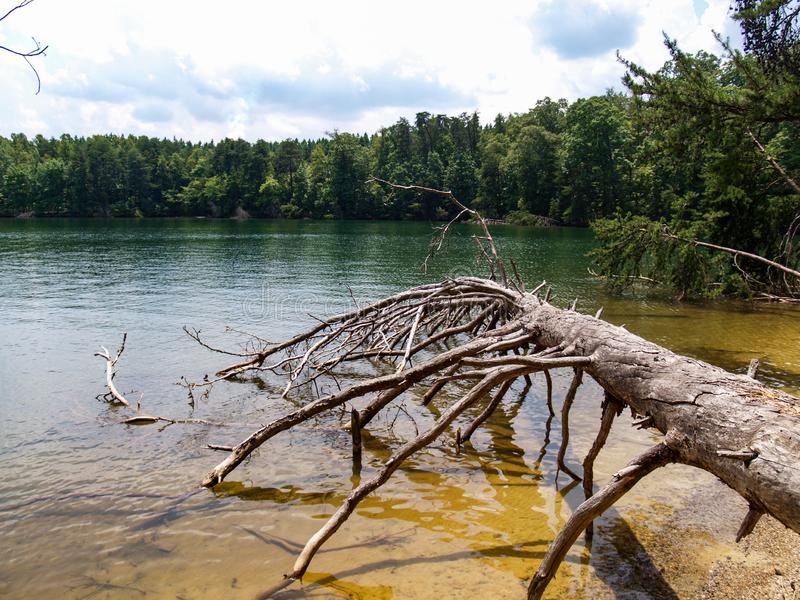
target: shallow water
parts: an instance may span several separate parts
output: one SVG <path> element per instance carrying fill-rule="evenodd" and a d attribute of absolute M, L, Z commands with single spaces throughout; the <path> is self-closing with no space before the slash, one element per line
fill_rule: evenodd
<path fill-rule="evenodd" d="M 249 598 L 278 581 L 289 570 L 299 549 L 355 485 L 348 440 L 337 413 L 275 439 L 213 491 L 197 490 L 198 481 L 223 456 L 205 448 L 206 443 L 234 444 L 263 422 L 287 412 L 292 404 L 250 384 L 220 384 L 191 408 L 179 377 L 196 380 L 228 363 L 224 356 L 203 350 L 180 331 L 183 324 L 201 328 L 211 341 L 233 345 L 239 338 L 224 333 L 228 324 L 275 340 L 305 328 L 317 316 L 346 310 L 353 296 L 366 301 L 423 282 L 474 271 L 469 227 L 457 228 L 446 257 L 433 260 L 426 274 L 418 268 L 427 251 L 430 226 L 407 223 L 51 220 L 0 222 L 0 595 L 5 598 Z M 387 485 L 367 500 L 313 561 L 304 585 L 283 596 L 387 598 L 520 597 L 544 550 L 583 495 L 562 477 L 560 490 L 553 484 L 560 422 L 554 418 L 548 435 L 543 381 L 537 378 L 527 395 L 509 394 L 503 406 L 473 438 L 474 450 L 455 455 L 448 435 L 404 464 Z M 503 228 L 496 230 L 503 251 L 514 258 L 529 285 L 544 279 L 554 283 L 557 305 L 579 298 L 578 309 L 591 313 L 603 304 L 605 318 L 668 347 L 743 373 L 752 357 L 761 358 L 761 378 L 796 394 L 800 388 L 800 312 L 797 308 L 726 303 L 691 305 L 640 297 L 607 298 L 585 268 L 593 240 L 589 231 Z M 647 480 L 600 522 L 592 548 L 577 543 L 551 589 L 551 597 L 674 597 L 688 591 L 733 534 L 721 505 L 739 511 L 735 500 L 715 506 L 709 496 L 731 494 L 702 473 L 671 467 Z M 690 539 L 696 557 L 677 577 L 664 576 L 647 558 L 646 541 L 662 506 L 682 505 L 706 501 L 705 517 L 674 533 Z M 118 367 L 117 385 L 148 412 L 176 418 L 202 418 L 225 426 L 185 425 L 134 427 L 118 423 L 127 413 L 94 399 L 104 391 L 104 363 L 92 355 L 102 344 L 115 349 L 124 330 L 129 342 Z M 403 401 L 407 413 L 389 410 L 366 441 L 364 477 L 405 438 L 434 419 L 446 396 L 424 410 L 412 394 Z M 590 383 L 581 387 L 572 419 L 571 462 L 577 463 L 590 445 L 599 417 L 599 389 Z M 627 426 L 627 418 L 618 422 L 595 470 L 602 481 L 652 438 Z M 561 394 L 570 376 L 559 372 L 554 378 Z"/>

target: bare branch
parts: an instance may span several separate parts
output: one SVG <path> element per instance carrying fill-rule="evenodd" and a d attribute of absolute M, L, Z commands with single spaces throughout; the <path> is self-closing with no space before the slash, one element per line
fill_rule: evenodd
<path fill-rule="evenodd" d="M 528 588 L 528 600 L 537 600 L 541 598 L 547 586 L 572 545 L 593 520 L 611 506 L 645 476 L 654 470 L 676 460 L 676 455 L 666 444 L 660 443 L 641 454 L 630 462 L 627 467 L 619 471 L 605 487 L 597 494 L 588 499 L 579 506 L 551 544 Z"/>
<path fill-rule="evenodd" d="M 438 189 L 415 185 L 399 185 L 373 176 L 367 181 L 378 183 L 396 189 L 407 190 L 441 196 L 450 200 L 461 212 L 441 230 L 439 238 L 435 245 L 439 249 L 450 225 L 464 214 L 468 214 L 476 220 L 484 232 L 483 238 L 473 237 L 483 249 L 480 240 L 484 240 L 488 242 L 490 257 L 487 253 L 487 263 L 491 272 L 496 268 L 500 273 L 502 285 L 509 288 L 509 281 L 504 264 L 500 256 L 495 242 L 489 230 L 487 222 L 477 211 L 466 206 L 458 200 L 451 191 Z"/>
<path fill-rule="evenodd" d="M 363 498 L 386 482 L 403 461 L 420 449 L 434 441 L 452 422 L 458 415 L 475 402 L 494 385 L 517 374 L 513 369 L 498 369 L 476 385 L 460 400 L 445 411 L 430 429 L 405 444 L 385 463 L 383 467 L 374 477 L 356 488 L 320 530 L 310 538 L 295 562 L 292 572 L 284 577 L 291 582 L 299 580 L 306 571 L 311 560 L 323 543 L 333 535 L 350 516 Z"/>
<path fill-rule="evenodd" d="M 93 355 L 103 358 L 106 362 L 106 386 L 109 390 L 108 394 L 112 402 L 122 404 L 126 406 L 130 406 L 129 402 L 124 396 L 116 387 L 113 381 L 115 374 L 114 367 L 124 351 L 127 337 L 126 331 L 123 335 L 121 344 L 116 354 L 112 357 L 107 348 L 101 346 L 102 352 L 97 352 Z"/>
<path fill-rule="evenodd" d="M 22 58 L 28 65 L 35 75 L 37 83 L 37 89 L 36 94 L 38 95 L 41 90 L 41 80 L 37 70 L 30 60 L 32 58 L 44 55 L 49 46 L 43 46 L 35 38 L 31 38 L 34 45 L 33 50 L 23 51 L 12 48 L 6 46 L 0 45 L 0 50 Z M 27 6 L 33 2 L 33 0 L 23 0 L 9 10 L 0 18 L 0 23 L 16 11 Z"/>
<path fill-rule="evenodd" d="M 9 10 L 0 18 L 0 23 L 4 20 L 10 15 L 17 10 L 23 8 L 29 4 L 33 2 L 33 0 L 22 0 L 20 3 L 13 7 Z"/>
<path fill-rule="evenodd" d="M 582 376 L 583 372 L 581 367 L 577 367 L 571 384 L 566 395 L 562 408 L 562 416 L 561 420 L 562 430 L 562 439 L 557 458 L 558 469 L 564 472 L 577 482 L 582 478 L 572 471 L 565 463 L 565 456 L 569 441 L 569 414 L 578 388 L 582 382 Z"/>
<path fill-rule="evenodd" d="M 666 239 L 670 239 L 697 246 L 709 248 L 731 254 L 737 256 L 742 256 L 769 266 L 779 270 L 794 277 L 800 278 L 800 272 L 789 267 L 756 254 L 702 241 L 680 237 L 665 230 L 661 235 Z"/>
<path fill-rule="evenodd" d="M 593 494 L 593 470 L 594 462 L 605 444 L 613 423 L 614 418 L 619 415 L 624 407 L 624 403 L 606 391 L 601 408 L 602 413 L 601 418 L 601 424 L 596 437 L 592 445 L 583 462 L 583 487 L 585 499 L 589 499 Z M 591 537 L 593 533 L 593 528 L 591 522 L 587 527 L 586 532 L 587 536 Z"/>

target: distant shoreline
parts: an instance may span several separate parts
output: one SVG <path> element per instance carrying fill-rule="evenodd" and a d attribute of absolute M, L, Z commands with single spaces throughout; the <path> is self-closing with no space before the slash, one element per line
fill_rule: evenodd
<path fill-rule="evenodd" d="M 231 217 L 193 215 L 180 216 L 174 215 L 154 216 L 156 215 L 141 216 L 51 215 L 0 215 L 0 221 L 32 221 L 75 220 L 80 219 L 98 221 L 162 221 L 166 220 L 231 221 L 235 222 L 258 221 L 291 222 L 384 222 L 407 223 L 445 223 L 445 220 L 405 219 L 369 217 L 360 218 L 356 217 L 336 218 L 298 218 L 254 216 L 242 217 L 231 216 Z M 587 229 L 589 226 L 575 225 L 555 222 L 551 219 L 537 215 L 530 215 L 541 220 L 537 222 L 513 222 L 497 219 L 486 219 L 489 226 L 504 226 L 579 229 Z M 476 224 L 470 221 L 459 221 L 460 224 Z"/>

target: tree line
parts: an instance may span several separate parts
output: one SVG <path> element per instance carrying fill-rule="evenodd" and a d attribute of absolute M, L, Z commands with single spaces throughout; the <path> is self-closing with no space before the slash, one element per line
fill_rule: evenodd
<path fill-rule="evenodd" d="M 452 116 L 418 113 L 413 123 L 404 118 L 372 135 L 336 132 L 322 139 L 249 142 L 238 138 L 202 143 L 137 136 L 97 135 L 88 137 L 28 138 L 22 133 L 0 138 L 0 214 L 8 217 L 30 212 L 38 216 L 235 216 L 243 211 L 255 217 L 441 220 L 453 216 L 453 208 L 439 197 L 393 192 L 367 183 L 370 174 L 395 182 L 452 190 L 457 197 L 490 217 L 523 220 L 530 214 L 550 218 L 564 224 L 581 226 L 621 211 L 653 218 L 699 209 L 698 203 L 716 210 L 736 211 L 752 204 L 771 205 L 782 190 L 763 184 L 773 176 L 752 141 L 723 125 L 712 138 L 692 119 L 679 118 L 667 123 L 664 111 L 629 94 L 610 92 L 574 102 L 544 98 L 526 113 L 497 116 L 492 123 L 481 124 L 477 113 Z M 783 124 L 761 134 L 764 142 L 790 166 L 799 162 L 796 124 Z M 722 76 L 719 58 L 702 55 L 710 76 Z"/>
<path fill-rule="evenodd" d="M 386 190 L 366 183 L 371 174 L 396 182 L 451 189 L 459 198 L 498 219 L 520 211 L 581 225 L 588 223 L 589 210 L 573 207 L 565 184 L 568 164 L 596 162 L 596 173 L 604 172 L 604 164 L 614 164 L 613 157 L 602 154 L 615 148 L 592 148 L 579 160 L 573 155 L 586 152 L 591 142 L 586 138 L 580 148 L 565 144 L 566 138 L 582 139 L 596 134 L 581 123 L 584 102 L 602 105 L 613 118 L 606 126 L 624 126 L 627 99 L 621 95 L 610 95 L 572 104 L 544 99 L 525 115 L 498 116 L 491 125 L 481 125 L 477 113 L 452 116 L 418 113 L 413 123 L 404 118 L 372 135 L 337 132 L 318 140 L 248 141 L 237 139 L 200 143 L 136 136 L 98 135 L 87 137 L 64 135 L 56 139 L 12 133 L 10 138 L 0 137 L 0 215 L 11 216 L 28 213 L 43 216 L 234 216 L 243 212 L 260 217 L 438 220 L 452 216 L 452 207 L 438 198 L 399 193 L 388 196 Z M 607 195 L 615 193 L 599 180 L 591 184 Z"/>

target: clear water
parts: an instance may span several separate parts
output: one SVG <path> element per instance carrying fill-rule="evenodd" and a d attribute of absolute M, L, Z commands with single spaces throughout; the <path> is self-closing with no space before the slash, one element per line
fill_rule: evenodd
<path fill-rule="evenodd" d="M 214 342 L 234 346 L 239 338 L 224 333 L 226 324 L 276 340 L 309 326 L 313 316 L 339 312 L 351 304 L 350 290 L 361 301 L 428 281 L 475 271 L 469 226 L 457 228 L 444 257 L 433 260 L 426 274 L 419 270 L 432 232 L 428 225 L 407 223 L 227 221 L 195 220 L 129 221 L 0 221 L 0 594 L 3 598 L 250 598 L 280 580 L 304 542 L 323 523 L 357 482 L 351 471 L 349 440 L 336 413 L 275 439 L 213 491 L 197 488 L 204 473 L 224 456 L 206 449 L 206 443 L 234 444 L 264 422 L 291 410 L 292 403 L 251 384 L 220 384 L 191 408 L 179 378 L 197 380 L 227 364 L 226 357 L 201 349 L 180 330 L 183 325 L 197 326 Z M 366 502 L 314 560 L 303 588 L 283 597 L 430 598 L 519 597 L 550 540 L 582 498 L 579 488 L 554 486 L 554 451 L 560 435 L 557 417 L 547 442 L 543 381 L 537 379 L 526 398 L 513 394 L 474 438 L 474 450 L 456 456 L 446 436 L 405 464 L 388 484 Z M 741 372 L 753 356 L 762 359 L 762 379 L 795 393 L 800 389 L 800 309 L 727 303 L 704 305 L 678 304 L 635 296 L 608 298 L 587 271 L 590 231 L 502 227 L 495 231 L 503 251 L 514 258 L 529 286 L 547 278 L 564 305 L 577 296 L 579 309 L 591 313 L 603 304 L 605 318 L 671 348 Z M 700 557 L 672 579 L 643 563 L 641 543 L 660 504 L 676 505 L 701 489 L 721 492 L 706 475 L 678 469 L 655 475 L 602 520 L 592 548 L 577 543 L 551 590 L 552 596 L 601 597 L 674 596 L 692 588 L 708 564 Z M 92 354 L 103 345 L 115 349 L 126 330 L 128 345 L 118 367 L 117 385 L 149 413 L 176 418 L 200 418 L 226 425 L 124 426 L 119 421 L 130 413 L 96 400 L 104 390 L 104 362 Z M 424 410 L 413 394 L 403 400 L 408 414 L 390 409 L 366 440 L 366 477 L 415 428 L 429 424 L 448 397 Z M 600 390 L 591 384 L 581 387 L 572 424 L 571 462 L 579 462 L 592 440 L 599 417 Z M 600 482 L 652 438 L 630 429 L 623 418 L 595 470 Z M 726 517 L 710 511 L 701 529 L 683 528 L 709 558 L 731 538 Z M 556 387 L 563 393 L 569 374 L 556 374 Z"/>

